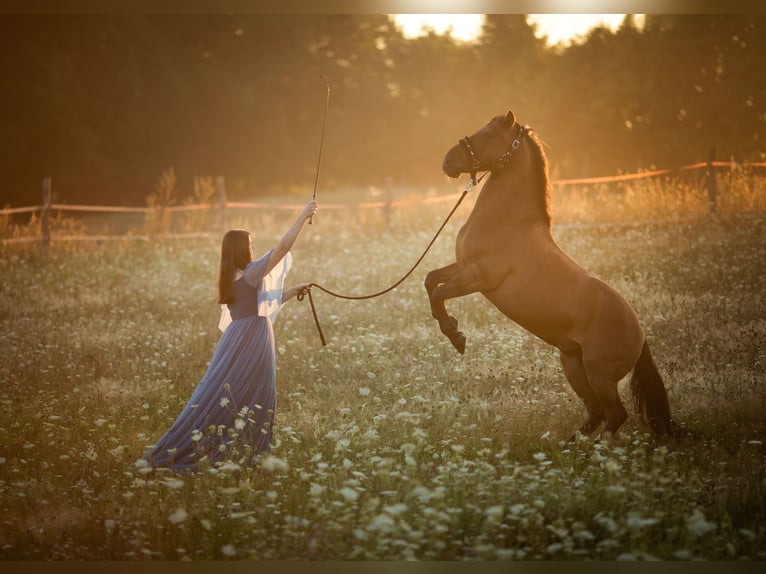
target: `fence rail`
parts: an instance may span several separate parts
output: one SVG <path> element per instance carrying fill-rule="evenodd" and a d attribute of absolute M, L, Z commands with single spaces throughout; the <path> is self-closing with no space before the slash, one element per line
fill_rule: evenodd
<path fill-rule="evenodd" d="M 298 210 L 304 205 L 291 203 L 275 204 L 260 202 L 227 202 L 222 178 L 217 178 L 221 199 L 218 203 L 149 207 L 109 206 L 51 203 L 51 178 L 46 176 L 43 180 L 43 205 L 0 209 L 0 216 L 39 212 L 42 214 L 42 236 L 22 237 L 1 239 L 2 244 L 37 242 L 50 243 L 49 220 L 50 211 L 108 212 L 113 213 L 145 213 L 198 211 L 218 209 L 222 213 L 227 209 Z M 612 183 L 649 178 L 701 169 L 707 169 L 707 182 L 711 209 L 715 209 L 716 193 L 716 177 L 715 168 L 721 167 L 732 168 L 748 167 L 765 168 L 766 162 L 747 162 L 719 161 L 713 160 L 715 150 L 711 150 L 711 160 L 687 165 L 679 168 L 652 170 L 610 176 L 551 180 L 551 186 L 558 187 Z M 322 210 L 383 208 L 387 209 L 409 205 L 421 205 L 453 201 L 461 194 L 453 194 L 413 201 L 403 200 L 394 201 L 390 199 L 390 178 L 389 182 L 388 200 L 350 204 L 322 204 Z M 184 238 L 210 237 L 210 233 L 196 232 L 196 233 L 105 235 L 56 235 L 55 240 L 62 241 L 147 240 L 161 238 Z"/>

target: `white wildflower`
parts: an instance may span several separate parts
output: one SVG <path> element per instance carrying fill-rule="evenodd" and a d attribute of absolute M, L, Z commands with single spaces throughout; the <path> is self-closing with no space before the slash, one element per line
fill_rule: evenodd
<path fill-rule="evenodd" d="M 355 490 L 349 487 L 342 487 L 339 492 L 346 500 L 350 502 L 354 502 L 358 499 L 359 495 L 358 491 Z"/>
<path fill-rule="evenodd" d="M 421 503 L 428 503 L 433 495 L 433 491 L 425 486 L 419 485 L 412 490 L 412 495 L 416 497 Z"/>
<path fill-rule="evenodd" d="M 373 518 L 367 526 L 367 530 L 374 531 L 385 532 L 389 532 L 393 529 L 395 525 L 395 521 L 391 517 L 386 514 L 379 514 Z"/>
<path fill-rule="evenodd" d="M 219 403 L 220 407 L 226 407 L 229 403 L 230 401 L 228 397 L 225 397 L 221 398 Z"/>
<path fill-rule="evenodd" d="M 359 528 L 355 528 L 353 532 L 354 537 L 358 540 L 363 541 L 364 541 L 368 540 L 369 536 L 368 535 L 363 529 Z"/>
<path fill-rule="evenodd" d="M 177 478 L 171 477 L 164 477 L 161 482 L 162 484 L 171 489 L 174 490 L 184 487 L 184 481 Z"/>
<path fill-rule="evenodd" d="M 639 559 L 638 558 L 635 554 L 631 553 L 621 553 L 623 554 L 618 555 L 615 560 L 618 561 L 636 561 Z"/>
<path fill-rule="evenodd" d="M 372 441 L 376 440 L 380 437 L 375 429 L 368 429 L 362 436 L 361 434 L 361 438 L 367 440 Z"/>
<path fill-rule="evenodd" d="M 651 518 L 643 518 L 637 513 L 629 513 L 626 523 L 629 528 L 633 530 L 638 530 L 645 527 L 650 526 L 658 523 L 657 519 Z"/>
<path fill-rule="evenodd" d="M 347 438 L 341 438 L 336 442 L 335 447 L 335 452 L 340 452 L 344 451 L 348 448 L 350 444 L 350 440 Z"/>
<path fill-rule="evenodd" d="M 703 513 L 699 509 L 695 509 L 693 513 L 688 517 L 686 519 L 687 529 L 693 536 L 700 537 L 716 529 L 716 523 L 707 521 Z"/>
<path fill-rule="evenodd" d="M 169 517 L 170 522 L 174 524 L 178 524 L 184 522 L 188 517 L 187 511 L 183 508 L 180 507 L 174 511 Z"/>
<path fill-rule="evenodd" d="M 404 513 L 408 510 L 408 506 L 403 503 L 398 503 L 393 505 L 387 506 L 384 507 L 384 511 L 388 514 L 392 516 L 397 516 Z"/>
<path fill-rule="evenodd" d="M 218 470 L 224 472 L 240 471 L 241 469 L 240 465 L 233 461 L 225 460 L 218 466 Z M 220 445 L 223 446 L 225 445 Z"/>
<path fill-rule="evenodd" d="M 326 489 L 326 487 L 322 485 L 320 485 L 316 483 L 311 483 L 309 493 L 312 497 L 316 497 L 322 494 Z"/>
<path fill-rule="evenodd" d="M 368 396 L 370 393 L 370 389 L 367 387 L 361 387 L 358 391 L 359 395 L 362 396 Z"/>
<path fill-rule="evenodd" d="M 288 463 L 284 460 L 272 455 L 265 455 L 261 461 L 261 466 L 269 472 L 286 471 L 289 467 Z"/>
<path fill-rule="evenodd" d="M 489 507 L 485 510 L 485 514 L 488 522 L 492 524 L 496 524 L 502 521 L 504 510 L 503 505 L 497 505 Z"/>
<path fill-rule="evenodd" d="M 612 517 L 600 514 L 595 517 L 596 522 L 607 530 L 613 534 L 618 530 L 618 526 L 616 522 Z"/>
<path fill-rule="evenodd" d="M 109 452 L 114 458 L 118 460 L 121 459 L 123 453 L 126 447 L 124 445 L 120 445 L 111 450 L 110 448 Z"/>

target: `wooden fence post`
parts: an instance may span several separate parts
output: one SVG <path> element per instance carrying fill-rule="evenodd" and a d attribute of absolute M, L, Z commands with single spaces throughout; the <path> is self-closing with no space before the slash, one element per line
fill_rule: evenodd
<path fill-rule="evenodd" d="M 50 215 L 52 200 L 52 181 L 50 176 L 43 177 L 43 188 L 42 199 L 43 201 L 41 217 L 41 225 L 42 241 L 44 246 L 47 247 L 50 245 Z"/>
<path fill-rule="evenodd" d="M 717 184 L 715 167 L 714 163 L 716 154 L 715 145 L 709 149 L 709 155 L 707 167 L 707 186 L 709 206 L 711 213 L 716 212 L 717 200 Z"/>
<path fill-rule="evenodd" d="M 217 176 L 215 180 L 216 187 L 218 191 L 219 197 L 219 225 L 220 229 L 224 229 L 226 220 L 226 207 L 227 199 L 225 187 L 225 180 L 223 176 Z"/>

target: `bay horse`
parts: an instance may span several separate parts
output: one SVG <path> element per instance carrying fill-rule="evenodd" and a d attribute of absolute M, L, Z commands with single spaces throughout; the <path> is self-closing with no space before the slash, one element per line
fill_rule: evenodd
<path fill-rule="evenodd" d="M 618 394 L 618 382 L 632 370 L 631 390 L 636 409 L 645 416 L 652 431 L 658 435 L 680 436 L 682 430 L 672 419 L 665 387 L 653 360 L 644 332 L 632 307 L 618 291 L 589 273 L 564 253 L 552 237 L 549 191 L 548 161 L 539 138 L 529 127 L 520 125 L 511 111 L 492 119 L 472 135 L 461 140 L 447 151 L 442 162 L 443 173 L 452 178 L 468 172 L 474 182 L 477 171 L 490 172 L 472 210 L 456 237 L 455 263 L 428 272 L 425 281 L 432 315 L 459 353 L 464 354 L 466 337 L 458 328 L 458 320 L 446 313 L 445 300 L 479 292 L 510 319 L 560 351 L 560 359 L 566 378 L 587 409 L 587 419 L 578 430 L 582 435 L 590 436 L 604 424 L 603 434 L 615 434 L 628 416 Z"/>

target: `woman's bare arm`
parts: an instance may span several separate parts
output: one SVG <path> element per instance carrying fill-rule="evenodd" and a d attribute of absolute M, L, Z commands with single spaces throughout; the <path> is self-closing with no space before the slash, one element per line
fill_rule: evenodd
<path fill-rule="evenodd" d="M 305 221 L 315 214 L 318 206 L 316 200 L 311 199 L 306 205 L 299 216 L 279 241 L 272 251 L 267 264 L 265 272 L 267 274 L 278 264 L 292 248 L 305 223 Z"/>

